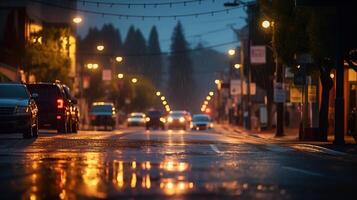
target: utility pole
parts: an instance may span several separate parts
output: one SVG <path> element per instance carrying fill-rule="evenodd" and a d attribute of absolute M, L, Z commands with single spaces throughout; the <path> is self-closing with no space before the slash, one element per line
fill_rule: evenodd
<path fill-rule="evenodd" d="M 336 45 L 336 56 L 335 60 L 336 74 L 336 85 L 335 108 L 335 134 L 334 143 L 337 144 L 343 144 L 345 143 L 344 138 L 344 121 L 345 123 L 344 116 L 344 61 L 342 52 L 344 48 L 343 46 L 342 29 L 343 31 L 342 23 L 339 21 L 342 20 L 341 14 L 342 16 L 342 6 L 338 3 L 336 3 L 336 11 L 337 15 L 336 24 L 336 39 L 335 37 Z"/>

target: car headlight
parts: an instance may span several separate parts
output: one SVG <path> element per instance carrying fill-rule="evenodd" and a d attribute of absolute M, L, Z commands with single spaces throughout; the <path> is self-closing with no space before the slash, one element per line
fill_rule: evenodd
<path fill-rule="evenodd" d="M 173 118 L 172 117 L 168 117 L 168 121 L 169 123 L 173 122 Z"/>
<path fill-rule="evenodd" d="M 128 122 L 132 122 L 134 120 L 132 118 L 128 118 L 127 120 Z"/>
<path fill-rule="evenodd" d="M 161 117 L 160 120 L 162 123 L 166 123 L 166 122 L 165 118 Z"/>
<path fill-rule="evenodd" d="M 151 120 L 149 119 L 151 118 L 147 117 L 145 118 L 146 122 L 149 122 Z"/>
<path fill-rule="evenodd" d="M 25 114 L 29 112 L 30 110 L 28 106 L 18 106 L 16 109 L 16 113 L 19 114 Z"/>
<path fill-rule="evenodd" d="M 179 122 L 183 123 L 184 121 L 185 123 L 185 118 L 184 117 L 180 117 L 179 120 Z"/>

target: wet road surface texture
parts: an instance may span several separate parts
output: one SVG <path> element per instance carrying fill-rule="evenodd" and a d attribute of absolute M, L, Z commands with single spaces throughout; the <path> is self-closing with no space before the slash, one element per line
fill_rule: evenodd
<path fill-rule="evenodd" d="M 276 144 L 249 136 L 236 134 L 232 136 L 223 130 L 193 131 L 146 131 L 142 129 L 136 128 L 110 132 L 100 131 L 81 131 L 77 134 L 61 134 L 42 132 L 38 139 L 24 140 L 15 135 L 0 135 L 0 199 L 127 199 L 252 199 L 339 199 L 354 198 L 357 181 L 357 158 L 351 155 L 342 155 L 289 145 Z"/>

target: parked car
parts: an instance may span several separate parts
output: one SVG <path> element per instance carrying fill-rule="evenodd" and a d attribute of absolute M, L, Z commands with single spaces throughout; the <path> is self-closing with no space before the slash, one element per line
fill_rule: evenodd
<path fill-rule="evenodd" d="M 136 112 L 132 113 L 128 116 L 127 121 L 127 126 L 145 126 L 146 122 L 146 115 L 143 113 L 139 113 Z"/>
<path fill-rule="evenodd" d="M 77 133 L 78 129 L 79 131 L 80 119 L 80 114 L 78 106 L 78 102 L 76 98 L 72 95 L 70 88 L 66 85 L 63 85 L 64 90 L 67 97 L 68 100 L 69 98 L 69 103 L 71 104 L 70 108 L 71 116 L 71 120 L 75 123 L 72 123 L 72 132 Z"/>
<path fill-rule="evenodd" d="M 209 129 L 213 127 L 213 124 L 211 119 L 210 116 L 209 116 L 205 114 L 195 114 L 197 115 L 193 115 L 191 124 L 190 126 L 192 130 L 204 130 Z"/>
<path fill-rule="evenodd" d="M 167 121 L 168 127 L 169 129 L 178 128 L 185 130 L 186 130 L 190 122 L 190 118 L 191 118 L 188 112 L 186 111 L 170 111 L 169 116 L 168 114 Z"/>
<path fill-rule="evenodd" d="M 146 129 L 149 130 L 150 128 L 155 129 L 159 129 L 159 128 L 163 130 L 165 129 L 165 126 L 166 120 L 161 112 L 157 110 L 149 110 L 146 116 Z"/>
<path fill-rule="evenodd" d="M 90 122 L 93 127 L 100 127 L 104 126 L 105 131 L 109 129 L 107 128 L 111 128 L 111 130 L 114 130 L 116 125 L 116 110 L 114 104 L 109 102 L 94 102 L 91 107 L 90 110 Z"/>
<path fill-rule="evenodd" d="M 0 133 L 22 133 L 23 137 L 24 138 L 38 137 L 38 109 L 36 103 L 35 103 L 25 85 L 21 84 L 13 83 L 1 83 L 0 86 Z"/>
<path fill-rule="evenodd" d="M 76 105 L 77 101 L 72 97 L 67 94 L 66 95 L 65 86 L 58 82 L 53 83 L 40 83 L 28 84 L 27 87 L 31 93 L 38 107 L 39 111 L 39 128 L 50 129 L 56 129 L 60 133 L 68 133 L 77 132 L 79 124 L 79 113 L 74 110 L 77 110 Z"/>

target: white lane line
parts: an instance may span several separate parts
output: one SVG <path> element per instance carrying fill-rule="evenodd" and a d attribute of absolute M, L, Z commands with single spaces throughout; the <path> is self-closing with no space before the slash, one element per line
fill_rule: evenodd
<path fill-rule="evenodd" d="M 286 170 L 288 170 L 301 173 L 308 175 L 315 176 L 323 177 L 324 175 L 319 173 L 313 172 L 310 171 L 297 168 L 285 166 L 281 167 Z"/>
<path fill-rule="evenodd" d="M 216 152 L 217 153 L 221 153 L 221 152 L 215 145 L 211 144 L 210 146 L 212 150 Z"/>

